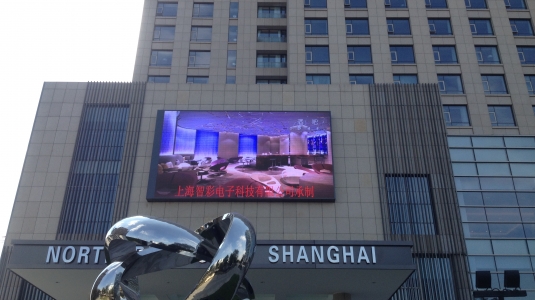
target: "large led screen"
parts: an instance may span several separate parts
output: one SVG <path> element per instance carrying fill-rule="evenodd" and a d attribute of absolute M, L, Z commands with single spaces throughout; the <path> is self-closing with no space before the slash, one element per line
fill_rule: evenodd
<path fill-rule="evenodd" d="M 331 123 L 330 112 L 278 112 L 256 111 L 167 111 L 158 111 L 147 195 L 148 201 L 335 201 L 331 135 Z"/>

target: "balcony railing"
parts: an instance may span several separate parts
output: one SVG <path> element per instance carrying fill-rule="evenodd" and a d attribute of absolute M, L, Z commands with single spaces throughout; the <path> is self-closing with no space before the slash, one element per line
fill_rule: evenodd
<path fill-rule="evenodd" d="M 286 12 L 268 12 L 258 11 L 258 18 L 286 18 Z"/>
<path fill-rule="evenodd" d="M 257 62 L 257 68 L 285 68 L 287 67 L 287 63 L 285 62 Z"/>
<path fill-rule="evenodd" d="M 286 42 L 286 36 L 258 36 L 257 38 L 257 42 Z"/>

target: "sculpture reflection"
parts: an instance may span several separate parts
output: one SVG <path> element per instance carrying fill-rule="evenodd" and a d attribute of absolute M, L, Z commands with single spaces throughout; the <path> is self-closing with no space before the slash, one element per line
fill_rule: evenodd
<path fill-rule="evenodd" d="M 92 288 L 90 300 L 139 300 L 141 296 L 137 276 L 158 271 L 179 267 L 201 261 L 211 262 L 197 285 L 186 299 L 188 300 L 201 299 L 254 299 L 254 292 L 245 275 L 252 261 L 256 244 L 256 235 L 253 227 L 245 217 L 235 213 L 228 213 L 202 226 L 194 232 L 174 223 L 150 217 L 137 216 L 124 219 L 114 224 L 107 234 L 105 240 L 105 253 L 108 266 L 99 274 Z"/>

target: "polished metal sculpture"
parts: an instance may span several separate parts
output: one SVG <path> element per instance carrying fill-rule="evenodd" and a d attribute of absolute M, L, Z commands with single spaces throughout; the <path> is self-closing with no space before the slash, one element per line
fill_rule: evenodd
<path fill-rule="evenodd" d="M 90 300 L 138 300 L 141 296 L 137 276 L 167 269 L 175 268 L 198 262 L 211 262 L 197 285 L 186 299 L 191 300 L 212 299 L 217 300 L 254 299 L 254 292 L 245 275 L 253 259 L 256 243 L 256 235 L 253 227 L 246 218 L 236 213 L 228 213 L 202 226 L 194 232 L 179 225 L 152 217 L 136 216 L 123 219 L 112 226 L 105 237 L 105 253 L 108 266 L 100 273 L 92 287 Z"/>

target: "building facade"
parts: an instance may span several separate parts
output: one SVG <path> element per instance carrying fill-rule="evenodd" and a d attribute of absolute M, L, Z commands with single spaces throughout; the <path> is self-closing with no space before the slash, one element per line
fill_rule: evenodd
<path fill-rule="evenodd" d="M 258 264 L 248 272 L 258 299 L 471 299 L 475 270 L 491 270 L 494 286 L 503 288 L 503 269 L 520 269 L 522 288 L 528 290 L 528 299 L 535 299 L 535 48 L 532 17 L 535 4 L 525 0 L 417 0 L 189 1 L 145 1 L 133 83 L 44 83 L 0 264 L 2 268 L 0 294 L 2 299 L 83 299 L 105 263 L 99 255 L 107 229 L 122 218 L 138 215 L 153 216 L 193 229 L 227 212 L 236 211 L 249 219 L 256 229 L 259 245 L 277 245 L 281 250 L 313 244 L 335 247 L 360 246 L 399 252 L 399 257 L 364 264 L 343 263 L 311 266 L 297 258 L 282 265 L 262 264 L 264 251 L 257 250 Z M 168 271 L 140 283 L 144 299 L 185 299 L 198 276 L 199 268 Z M 261 193 L 250 199 L 229 188 L 236 179 Z M 223 195 L 217 199 L 207 198 L 208 186 L 226 186 Z M 307 186 L 317 194 L 311 198 L 299 197 Z M 411 247 L 410 263 L 402 254 Z M 327 117 L 309 117 L 322 112 Z M 221 159 L 225 167 L 214 164 Z"/>

